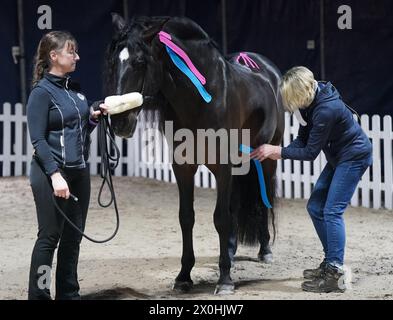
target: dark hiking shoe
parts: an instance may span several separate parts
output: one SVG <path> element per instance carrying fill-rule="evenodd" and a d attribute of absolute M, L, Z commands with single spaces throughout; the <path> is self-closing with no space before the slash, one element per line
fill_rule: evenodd
<path fill-rule="evenodd" d="M 325 260 L 324 260 L 317 269 L 307 269 L 303 271 L 303 276 L 305 279 L 309 279 L 311 280 L 316 278 L 321 277 L 322 274 L 327 264 Z"/>
<path fill-rule="evenodd" d="M 322 273 L 321 277 L 316 278 L 311 281 L 306 281 L 302 283 L 302 289 L 303 291 L 319 293 L 324 293 L 335 292 L 342 293 L 346 290 L 344 279 L 344 272 L 336 267 L 327 264 Z"/>

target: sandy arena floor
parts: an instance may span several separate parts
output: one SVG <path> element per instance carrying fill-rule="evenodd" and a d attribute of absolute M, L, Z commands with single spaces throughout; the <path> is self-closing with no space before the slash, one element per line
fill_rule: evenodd
<path fill-rule="evenodd" d="M 218 236 L 214 228 L 212 216 L 215 200 L 215 190 L 197 189 L 195 196 L 196 223 L 194 229 L 194 243 L 196 262 L 192 275 L 195 287 L 190 294 L 175 293 L 170 288 L 180 268 L 181 246 L 181 234 L 178 219 L 178 194 L 176 185 L 140 178 L 116 177 L 114 181 L 121 216 L 120 229 L 115 239 L 104 245 L 83 240 L 80 254 L 79 273 L 82 297 L 86 299 L 393 299 L 393 212 L 384 210 L 372 210 L 361 208 L 349 208 L 345 214 L 347 230 L 346 263 L 351 275 L 351 289 L 343 294 L 320 294 L 306 293 L 301 290 L 302 270 L 319 264 L 321 257 L 321 248 L 305 208 L 306 201 L 280 200 L 278 206 L 278 237 L 273 247 L 274 263 L 266 266 L 256 261 L 257 248 L 240 246 L 232 276 L 236 285 L 235 295 L 219 297 L 213 294 L 218 275 Z M 37 231 L 35 208 L 27 177 L 14 178 L 0 178 L 0 299 L 26 299 L 30 258 Z M 91 205 L 87 223 L 87 233 L 96 238 L 103 238 L 111 234 L 115 222 L 113 209 L 101 209 L 96 201 L 100 179 L 93 176 Z"/>

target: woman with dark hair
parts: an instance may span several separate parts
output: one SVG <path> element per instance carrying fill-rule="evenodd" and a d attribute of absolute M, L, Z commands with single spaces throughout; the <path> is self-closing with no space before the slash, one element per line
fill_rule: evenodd
<path fill-rule="evenodd" d="M 30 182 L 36 207 L 38 226 L 38 235 L 32 254 L 29 280 L 28 299 L 51 299 L 50 290 L 50 273 L 55 249 L 58 245 L 56 276 L 56 299 L 80 299 L 77 271 L 80 244 L 82 236 L 67 223 L 55 207 L 52 200 L 52 193 L 56 196 L 58 205 L 74 224 L 84 231 L 90 196 L 90 174 L 87 162 L 89 153 L 90 134 L 97 124 L 97 119 L 101 112 L 106 113 L 107 107 L 99 102 L 94 102 L 101 110 L 95 111 L 93 107 L 89 108 L 86 97 L 81 93 L 78 85 L 70 80 L 69 73 L 73 72 L 79 59 L 77 42 L 70 33 L 62 31 L 53 31 L 44 35 L 39 43 L 35 58 L 32 87 L 27 106 L 27 118 L 31 141 L 34 147 L 34 155 L 31 163 Z M 77 197 L 78 201 L 69 199 L 71 193 Z"/>

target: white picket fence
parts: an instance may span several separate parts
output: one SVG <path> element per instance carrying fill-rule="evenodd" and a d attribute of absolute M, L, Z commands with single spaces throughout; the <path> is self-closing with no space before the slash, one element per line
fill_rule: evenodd
<path fill-rule="evenodd" d="M 363 176 L 351 201 L 351 205 L 377 209 L 382 208 L 393 209 L 393 163 L 392 149 L 393 139 L 392 118 L 388 116 L 380 117 L 376 115 L 371 117 L 364 114 L 361 118 L 361 126 L 373 143 L 373 165 Z M 154 136 L 146 139 L 146 129 L 139 124 L 132 139 L 125 140 L 117 137 L 116 141 L 122 155 L 119 166 L 115 169 L 115 175 L 120 175 L 143 177 L 174 183 L 176 182 L 169 160 L 169 153 L 168 146 L 162 135 L 155 131 Z M 3 103 L 3 114 L 0 113 L 0 130 L 2 142 L 2 150 L 0 147 L 0 176 L 16 176 L 29 174 L 32 149 L 26 123 L 26 116 L 22 114 L 22 104 L 16 104 L 13 109 L 10 103 Z M 314 162 L 305 162 L 289 160 L 279 160 L 277 171 L 277 196 L 289 199 L 308 199 L 314 185 L 326 163 L 325 157 L 322 153 Z M 209 188 L 216 188 L 214 175 L 205 167 L 200 166 L 195 177 L 195 186 Z M 284 138 L 283 145 L 287 145 L 296 137 L 299 125 L 296 119 L 286 114 L 285 119 L 286 128 Z M 100 159 L 98 155 L 98 150 L 96 130 L 92 135 L 90 162 L 92 175 L 98 174 Z M 143 144 L 147 140 L 154 141 L 154 161 L 146 161 L 148 149 Z"/>

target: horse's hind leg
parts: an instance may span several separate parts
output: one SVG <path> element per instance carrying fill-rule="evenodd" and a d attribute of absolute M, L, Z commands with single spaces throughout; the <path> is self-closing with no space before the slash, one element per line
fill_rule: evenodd
<path fill-rule="evenodd" d="M 182 234 L 183 251 L 181 261 L 182 266 L 180 272 L 176 278 L 173 289 L 185 292 L 189 291 L 193 285 L 190 274 L 195 262 L 195 258 L 193 248 L 193 239 L 192 232 L 194 224 L 194 210 L 193 206 L 194 196 L 194 176 L 198 166 L 186 165 L 181 165 L 173 164 L 173 168 L 179 191 L 180 208 L 179 209 L 179 218 Z"/>
<path fill-rule="evenodd" d="M 274 210 L 264 207 L 263 218 L 261 225 L 261 232 L 259 236 L 260 248 L 258 255 L 259 261 L 270 264 L 273 263 L 273 255 L 269 243 L 270 239 L 269 224 L 269 210 Z M 263 163 L 263 167 L 264 175 L 266 179 L 266 185 L 268 196 L 274 209 L 275 192 L 275 176 L 277 164 L 277 161 L 266 159 Z"/>
<path fill-rule="evenodd" d="M 231 263 L 228 250 L 228 243 L 231 232 L 232 222 L 230 211 L 230 200 L 232 180 L 231 169 L 229 165 L 226 166 L 220 165 L 216 174 L 217 186 L 217 201 L 214 216 L 214 221 L 215 227 L 219 235 L 220 247 L 220 256 L 219 260 L 220 276 L 215 292 L 217 294 L 230 294 L 234 292 L 234 284 L 230 276 L 230 271 Z"/>
<path fill-rule="evenodd" d="M 269 244 L 270 239 L 269 224 L 268 213 L 266 208 L 263 209 L 267 212 L 263 212 L 263 214 L 261 226 L 261 232 L 259 241 L 260 243 L 260 247 L 257 258 L 260 262 L 264 263 L 269 264 L 273 263 L 273 254 L 271 250 L 271 248 Z"/>

